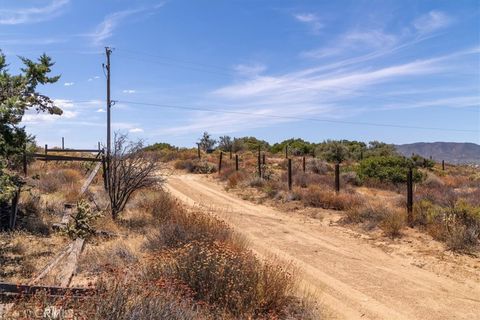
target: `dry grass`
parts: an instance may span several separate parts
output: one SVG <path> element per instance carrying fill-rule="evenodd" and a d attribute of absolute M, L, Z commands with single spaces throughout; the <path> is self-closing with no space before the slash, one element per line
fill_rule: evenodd
<path fill-rule="evenodd" d="M 401 231 L 405 226 L 406 218 L 406 214 L 404 210 L 400 210 L 396 209 L 397 210 L 389 210 L 385 211 L 380 224 L 380 228 L 384 231 L 385 235 L 393 239 L 401 236 Z"/>
<path fill-rule="evenodd" d="M 323 188 L 317 185 L 312 185 L 304 189 L 297 189 L 296 191 L 300 196 L 301 200 L 304 204 L 308 206 L 322 208 L 327 209 L 340 210 L 344 210 L 356 207 L 362 204 L 362 200 L 358 194 L 352 193 L 343 192 L 337 193 L 333 191 L 326 188 Z"/>

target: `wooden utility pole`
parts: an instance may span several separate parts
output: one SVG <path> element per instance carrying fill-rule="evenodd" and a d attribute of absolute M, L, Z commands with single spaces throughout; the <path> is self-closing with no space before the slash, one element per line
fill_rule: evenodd
<path fill-rule="evenodd" d="M 111 76 L 110 55 L 112 51 L 113 50 L 109 47 L 105 47 L 105 50 L 107 62 L 105 67 L 107 74 L 107 98 L 106 102 L 107 106 L 106 105 L 107 111 L 107 172 L 108 174 L 111 152 L 111 95 L 110 88 Z"/>
<path fill-rule="evenodd" d="M 412 168 L 409 168 L 409 170 L 407 174 L 407 222 L 410 227 L 413 227 L 413 172 Z"/>

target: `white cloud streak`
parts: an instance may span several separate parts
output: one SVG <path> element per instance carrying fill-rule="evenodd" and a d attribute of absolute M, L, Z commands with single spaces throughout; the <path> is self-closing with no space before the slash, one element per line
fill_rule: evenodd
<path fill-rule="evenodd" d="M 296 20 L 309 26 L 311 29 L 313 33 L 318 33 L 324 26 L 317 15 L 313 13 L 298 13 L 293 15 L 293 16 Z"/>
<path fill-rule="evenodd" d="M 424 34 L 431 33 L 440 29 L 444 28 L 448 26 L 452 23 L 453 19 L 445 13 L 438 11 L 434 10 L 416 19 L 413 24 L 420 34 Z"/>
<path fill-rule="evenodd" d="M 93 45 L 104 45 L 105 41 L 113 36 L 114 31 L 124 19 L 133 15 L 143 12 L 147 12 L 151 13 L 161 8 L 166 3 L 160 3 L 149 8 L 142 7 L 140 8 L 124 10 L 112 13 L 106 16 L 102 22 L 96 27 L 94 31 L 86 35 L 88 37 L 91 39 Z"/>
<path fill-rule="evenodd" d="M 16 9 L 0 9 L 0 25 L 7 25 L 30 24 L 50 20 L 60 15 L 64 10 L 66 6 L 70 1 L 68 0 L 52 0 L 47 6 L 41 7 L 22 8 Z"/>

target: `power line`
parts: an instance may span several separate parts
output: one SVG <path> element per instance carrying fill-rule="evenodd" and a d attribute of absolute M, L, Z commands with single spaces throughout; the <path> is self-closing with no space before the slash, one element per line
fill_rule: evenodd
<path fill-rule="evenodd" d="M 381 127 L 386 127 L 406 129 L 432 130 L 436 131 L 461 132 L 479 132 L 479 130 L 461 129 L 451 128 L 429 127 L 405 125 L 388 124 L 380 123 L 367 122 L 349 121 L 328 119 L 312 118 L 293 116 L 271 115 L 257 114 L 245 112 L 206 108 L 208 107 L 200 107 L 186 106 L 162 104 L 131 101 L 121 100 L 117 102 L 136 105 L 142 105 L 152 107 L 169 108 L 173 109 L 188 110 L 210 112 L 224 114 L 229 114 L 244 115 L 256 117 L 283 119 L 306 121 L 320 122 L 335 123 L 349 125 L 359 125 Z"/>

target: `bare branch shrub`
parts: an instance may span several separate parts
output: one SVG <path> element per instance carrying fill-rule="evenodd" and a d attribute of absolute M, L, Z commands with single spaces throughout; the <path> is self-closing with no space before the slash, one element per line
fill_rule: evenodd
<path fill-rule="evenodd" d="M 146 152 L 142 141 L 129 141 L 127 134 L 115 133 L 114 140 L 114 144 L 108 168 L 108 187 L 112 216 L 115 220 L 124 209 L 132 194 L 141 189 L 151 187 L 163 183 L 164 179 L 160 175 L 158 162 L 155 154 Z"/>

